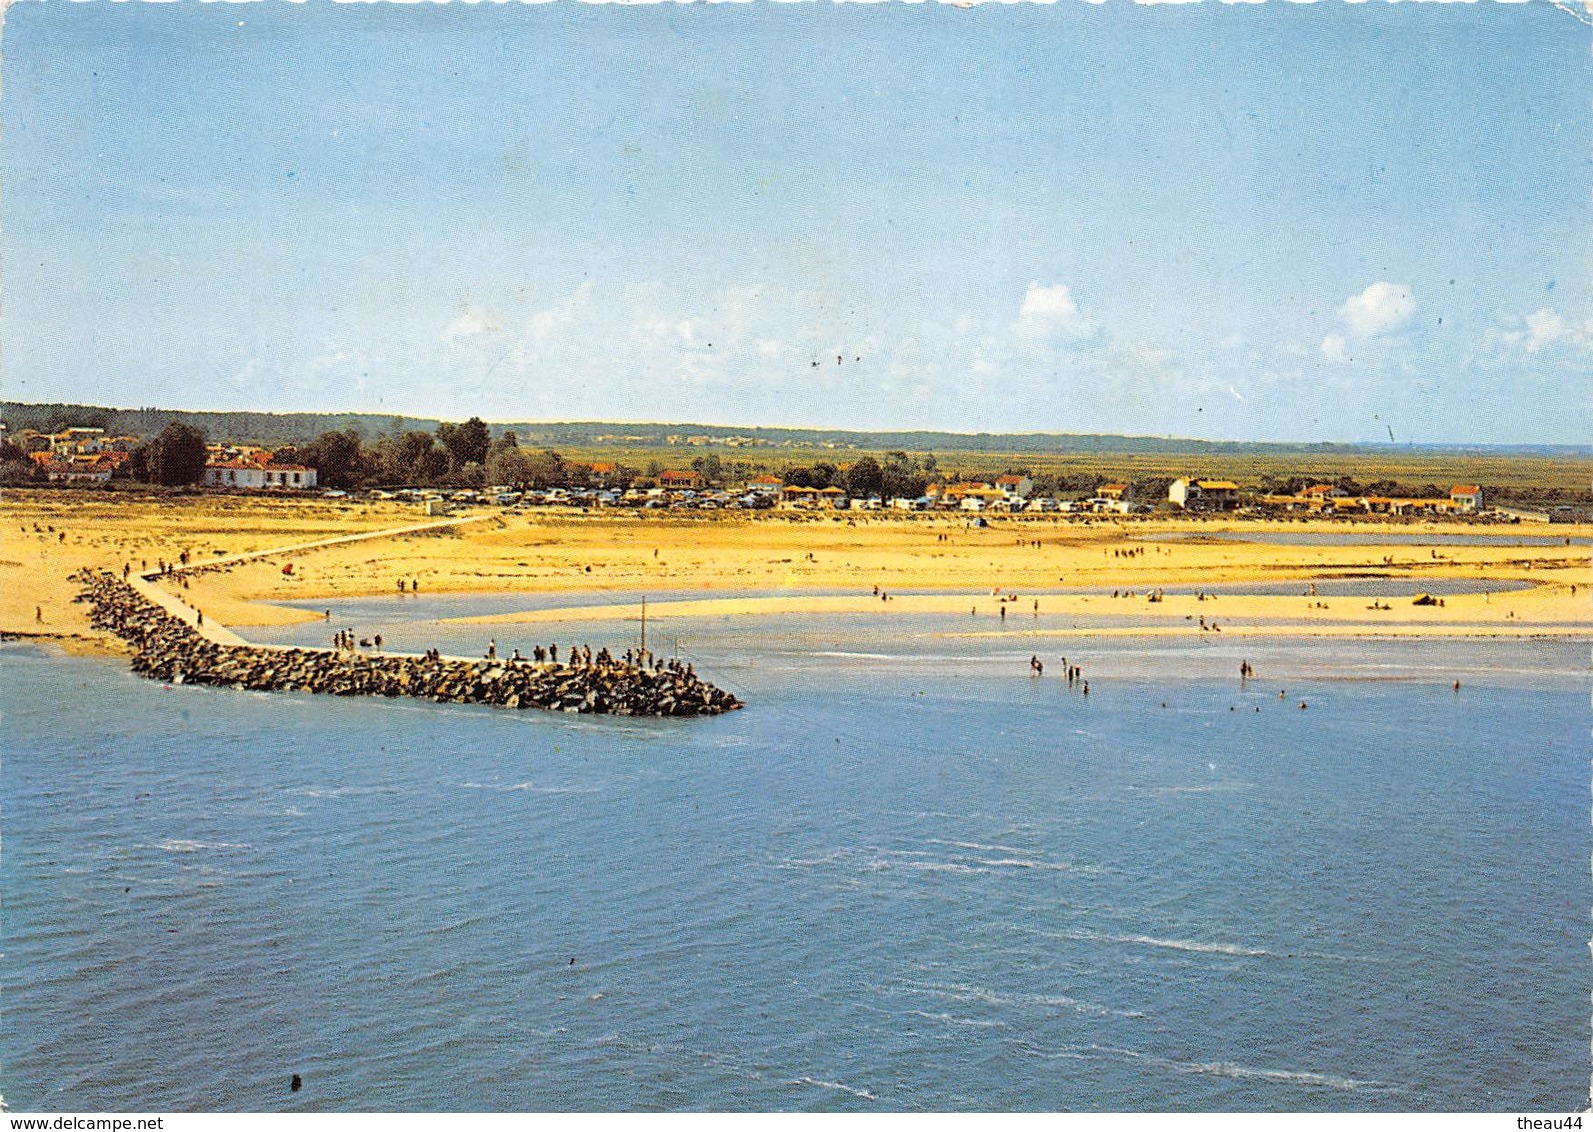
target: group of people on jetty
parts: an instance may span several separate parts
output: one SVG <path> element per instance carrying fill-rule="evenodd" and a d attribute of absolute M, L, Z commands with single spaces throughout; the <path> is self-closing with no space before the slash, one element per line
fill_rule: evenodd
<path fill-rule="evenodd" d="M 618 661 L 606 647 L 601 647 L 595 654 L 589 644 L 570 647 L 566 654 L 566 666 L 572 668 L 594 668 L 603 669 L 617 667 L 672 674 L 695 678 L 693 666 L 689 662 L 683 665 L 676 659 L 661 658 L 649 650 L 627 648 Z M 529 664 L 559 666 L 559 644 L 553 643 L 546 646 L 533 646 L 531 657 L 525 657 L 517 647 L 503 663 L 515 666 Z M 499 661 L 496 639 L 490 641 L 483 659 L 495 663 Z"/>
<path fill-rule="evenodd" d="M 594 656 L 581 649 L 583 665 L 535 665 L 444 658 L 434 649 L 422 655 L 370 655 L 353 650 L 223 645 L 209 639 L 194 626 L 155 604 L 111 572 L 84 570 L 72 577 L 82 588 L 77 600 L 90 604 L 93 627 L 116 634 L 135 649 L 131 667 L 142 675 L 171 684 L 197 683 L 267 691 L 289 690 L 340 695 L 406 696 L 437 701 L 603 714 L 687 716 L 717 714 L 743 706 L 735 696 L 700 679 L 687 666 L 638 663 L 637 653 L 625 664 L 601 651 Z"/>

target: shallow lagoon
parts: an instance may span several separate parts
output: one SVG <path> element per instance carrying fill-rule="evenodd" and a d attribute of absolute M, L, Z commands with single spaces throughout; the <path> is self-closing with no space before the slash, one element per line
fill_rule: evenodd
<path fill-rule="evenodd" d="M 7 951 L 12 977 L 1 1049 L 12 1108 L 1561 1109 L 1585 1096 L 1585 910 L 1589 906 L 1584 646 L 1550 641 L 1047 641 L 1044 679 L 1027 674 L 1035 639 L 959 636 L 960 617 L 661 621 L 657 638 L 751 705 L 712 721 L 610 720 L 422 704 L 162 687 L 131 676 L 119 663 L 4 650 Z M 398 623 L 375 601 L 338 607 L 347 624 L 383 623 L 393 643 L 473 651 L 490 627 Z M 549 639 L 626 646 L 636 625 L 497 626 L 500 651 Z M 1058 679 L 1063 649 L 1092 682 L 1088 699 Z M 1241 658 L 1260 674 L 1241 687 Z"/>

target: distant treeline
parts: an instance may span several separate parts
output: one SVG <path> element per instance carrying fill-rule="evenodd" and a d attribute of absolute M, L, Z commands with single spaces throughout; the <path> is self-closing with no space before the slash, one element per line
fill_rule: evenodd
<path fill-rule="evenodd" d="M 871 451 L 934 451 L 944 453 L 1062 454 L 1181 454 L 1189 456 L 1399 454 L 1593 456 L 1591 446 L 1521 445 L 1517 446 L 1261 443 L 1097 434 L 1043 433 L 956 433 L 918 430 L 898 432 L 725 426 L 684 423 L 618 424 L 611 422 L 507 422 L 487 424 L 493 438 L 512 431 L 523 445 L 578 447 L 592 446 L 654 448 L 666 445 L 669 437 L 742 438 L 774 445 L 833 446 Z M 0 400 L 0 417 L 13 435 L 27 428 L 54 433 L 68 427 L 99 427 L 114 435 L 152 437 L 175 422 L 198 428 L 212 439 L 272 447 L 307 444 L 330 432 L 352 433 L 366 444 L 415 432 L 435 433 L 441 420 L 365 413 L 299 413 L 215 412 L 149 408 L 128 409 L 76 404 L 32 404 Z"/>
<path fill-rule="evenodd" d="M 29 404 L 0 401 L 0 417 L 13 437 L 25 429 L 55 433 L 71 427 L 104 428 L 108 435 L 152 438 L 173 422 L 197 428 L 214 440 L 271 447 L 307 443 L 328 432 L 352 431 L 365 440 L 374 441 L 383 436 L 397 436 L 412 430 L 433 432 L 440 421 L 414 418 L 353 413 L 275 413 L 186 411 L 155 408 L 124 409 L 74 404 Z"/>

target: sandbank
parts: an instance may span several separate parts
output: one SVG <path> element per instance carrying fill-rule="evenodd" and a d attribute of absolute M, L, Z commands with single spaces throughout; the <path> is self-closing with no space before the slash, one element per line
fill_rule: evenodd
<path fill-rule="evenodd" d="M 774 513 L 658 517 L 627 512 L 478 511 L 418 532 L 425 516 L 401 503 L 204 495 L 154 499 L 102 493 L 27 491 L 0 500 L 0 631 L 96 642 L 66 576 L 83 566 L 117 570 L 190 553 L 190 562 L 219 564 L 215 570 L 163 585 L 218 624 L 243 627 L 317 620 L 314 603 L 399 593 L 418 583 L 422 594 L 567 594 L 564 608 L 468 620 L 482 624 L 631 617 L 636 593 L 702 593 L 701 599 L 649 602 L 649 617 L 741 617 L 816 614 L 955 614 L 968 618 L 964 631 L 1045 634 L 1199 633 L 1199 617 L 1243 635 L 1585 635 L 1593 625 L 1593 579 L 1587 546 L 1564 544 L 1593 530 L 1577 525 L 1155 519 L 1079 522 L 1052 516 L 999 517 L 980 530 L 958 515 L 813 515 Z M 1318 608 L 1302 595 L 1309 581 L 1343 577 L 1526 582 L 1533 588 L 1512 593 L 1446 595 L 1443 606 L 1413 606 L 1409 597 L 1385 599 L 1389 609 L 1367 610 L 1371 598 L 1326 597 Z M 1220 595 L 1214 603 L 1173 595 L 1149 604 L 1147 590 L 1244 582 L 1300 583 L 1302 597 Z M 1199 538 L 1221 532 L 1253 535 L 1274 530 L 1372 535 L 1368 545 L 1300 546 Z M 1552 546 L 1379 545 L 1380 531 L 1402 537 L 1437 534 L 1552 537 Z M 1133 590 L 1129 598 L 1062 590 Z M 996 600 L 1015 593 L 1002 627 Z M 330 541 L 379 531 L 389 534 L 361 541 Z M 228 561 L 233 555 L 265 552 L 259 561 Z"/>

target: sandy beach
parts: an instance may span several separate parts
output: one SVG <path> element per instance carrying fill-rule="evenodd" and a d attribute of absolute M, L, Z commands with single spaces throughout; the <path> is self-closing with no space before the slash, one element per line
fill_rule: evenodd
<path fill-rule="evenodd" d="M 1179 520 L 1069 522 L 1048 516 L 1001 518 L 978 530 L 957 515 L 907 517 L 778 513 L 688 518 L 544 511 L 461 513 L 459 525 L 276 553 L 164 584 L 214 622 L 239 627 L 313 620 L 318 614 L 278 604 L 396 593 L 400 580 L 426 594 L 565 594 L 557 609 L 472 619 L 484 624 L 636 615 L 604 594 L 701 592 L 701 598 L 649 602 L 649 618 L 857 613 L 962 614 L 966 632 L 1044 635 L 1225 632 L 1246 635 L 1580 635 L 1593 633 L 1589 547 L 1563 543 L 1590 530 L 1568 526 Z M 311 499 L 196 496 L 161 500 L 71 493 L 12 493 L 0 506 L 0 632 L 52 637 L 88 648 L 117 647 L 90 629 L 66 576 L 84 566 L 136 570 L 189 553 L 190 564 L 417 525 L 427 520 L 409 505 Z M 1415 606 L 1409 596 L 1387 598 L 1310 596 L 1311 580 L 1396 578 L 1406 589 L 1424 579 L 1530 585 L 1513 592 L 1446 594 L 1443 605 Z M 1552 545 L 1498 546 L 1379 544 L 1375 535 L 1403 538 L 1424 534 L 1554 538 Z M 1347 533 L 1369 540 L 1367 545 L 1285 545 L 1212 538 L 1226 531 L 1253 538 L 1270 531 Z M 1299 594 L 1171 594 L 1155 603 L 1146 597 L 1156 587 L 1197 588 L 1235 583 L 1299 583 Z M 1102 629 L 1100 617 L 1132 622 Z"/>

